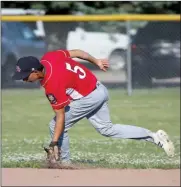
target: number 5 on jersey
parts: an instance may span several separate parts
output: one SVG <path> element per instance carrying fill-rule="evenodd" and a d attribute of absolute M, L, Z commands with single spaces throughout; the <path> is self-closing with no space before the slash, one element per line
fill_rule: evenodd
<path fill-rule="evenodd" d="M 81 67 L 77 66 L 71 67 L 72 66 L 68 63 L 66 63 L 66 69 L 75 73 L 78 74 L 80 79 L 84 79 L 86 77 L 86 73 L 85 72 Z M 79 70 L 81 73 L 81 74 L 77 71 Z"/>

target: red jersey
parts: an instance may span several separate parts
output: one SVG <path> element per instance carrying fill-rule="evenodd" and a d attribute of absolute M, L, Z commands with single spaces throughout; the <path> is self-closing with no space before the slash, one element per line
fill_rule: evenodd
<path fill-rule="evenodd" d="M 70 103 L 70 100 L 78 99 L 85 96 L 89 94 L 95 89 L 97 80 L 93 73 L 84 66 L 70 58 L 69 52 L 66 50 L 59 50 L 55 51 L 47 52 L 42 58 L 40 62 L 44 66 L 45 70 L 45 75 L 44 79 L 40 81 L 41 85 L 45 88 L 45 93 L 50 102 L 53 109 L 58 109 L 62 108 Z"/>

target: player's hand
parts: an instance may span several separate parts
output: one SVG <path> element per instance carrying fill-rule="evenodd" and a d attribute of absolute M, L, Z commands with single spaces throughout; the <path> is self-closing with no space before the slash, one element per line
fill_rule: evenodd
<path fill-rule="evenodd" d="M 106 72 L 109 67 L 109 64 L 107 59 L 97 59 L 97 64 L 100 69 Z"/>
<path fill-rule="evenodd" d="M 44 149 L 47 153 L 47 160 L 51 163 L 57 163 L 55 162 L 60 161 L 60 148 L 58 146 L 58 142 L 51 142 L 49 146 L 49 148 L 45 148 L 44 146 Z"/>

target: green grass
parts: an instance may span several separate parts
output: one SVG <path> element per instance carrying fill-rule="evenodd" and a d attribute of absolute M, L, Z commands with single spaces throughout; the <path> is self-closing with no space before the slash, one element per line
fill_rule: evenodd
<path fill-rule="evenodd" d="M 176 88 L 171 89 L 161 88 L 162 89 L 144 90 L 136 90 L 133 96 L 129 97 L 124 90 L 110 90 L 110 100 L 109 104 L 111 116 L 113 123 L 128 124 L 134 124 L 155 131 L 159 129 L 163 129 L 168 132 L 176 147 L 176 154 L 174 158 L 168 158 L 163 150 L 152 144 L 147 142 L 141 141 L 117 139 L 106 138 L 97 133 L 87 120 L 83 120 L 77 123 L 69 132 L 70 137 L 71 155 L 73 162 L 85 163 L 97 167 L 120 168 L 180 168 L 180 90 Z M 3 167 L 41 167 L 42 160 L 45 158 L 45 154 L 42 148 L 42 144 L 50 141 L 48 124 L 53 116 L 53 112 L 48 101 L 44 95 L 43 90 L 4 90 L 2 93 L 2 163 Z"/>

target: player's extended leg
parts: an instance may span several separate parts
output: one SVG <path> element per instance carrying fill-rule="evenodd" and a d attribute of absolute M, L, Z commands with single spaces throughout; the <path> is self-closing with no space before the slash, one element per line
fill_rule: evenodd
<path fill-rule="evenodd" d="M 87 116 L 87 118 L 92 124 L 99 133 L 105 136 L 115 138 L 135 139 L 138 140 L 145 140 L 156 144 L 164 149 L 168 156 L 173 156 L 174 154 L 174 147 L 168 136 L 165 132 L 161 130 L 156 133 L 154 133 L 147 129 L 140 127 L 131 125 L 113 124 L 112 123 L 110 119 L 110 116 L 108 107 L 107 102 L 104 102 L 101 107 L 96 110 Z M 103 92 L 106 93 L 106 92 L 107 91 Z M 97 96 L 100 97 L 100 96 L 101 95 Z"/>
<path fill-rule="evenodd" d="M 106 102 L 105 102 L 100 109 L 97 110 L 87 116 L 87 118 L 99 133 L 105 136 L 115 138 L 135 139 L 141 140 L 141 139 L 153 142 L 153 133 L 149 130 L 141 127 L 129 125 L 115 124 L 113 125 L 110 119 L 109 110 Z"/>

